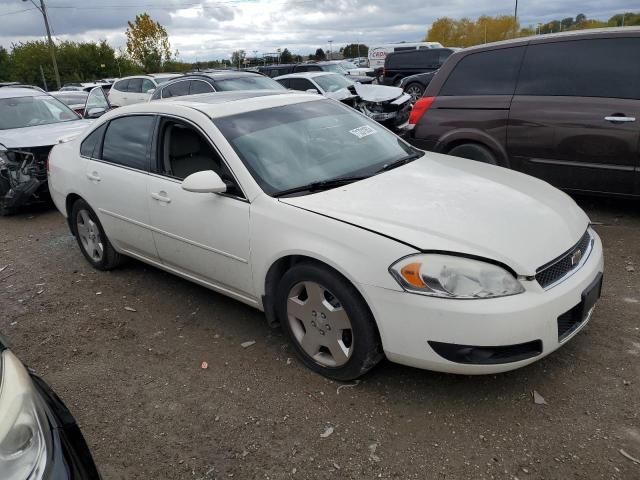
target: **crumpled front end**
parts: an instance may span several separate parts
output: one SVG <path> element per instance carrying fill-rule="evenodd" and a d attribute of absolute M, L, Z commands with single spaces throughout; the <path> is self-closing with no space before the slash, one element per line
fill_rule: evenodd
<path fill-rule="evenodd" d="M 5 215 L 14 213 L 17 207 L 29 204 L 46 201 L 48 194 L 46 161 L 52 146 L 25 148 L 6 148 L 0 143 L 0 214 Z"/>
<path fill-rule="evenodd" d="M 411 109 L 411 99 L 410 95 L 404 93 L 401 88 L 375 85 L 365 86 L 356 84 L 349 88 L 355 96 L 356 95 L 355 99 L 350 101 L 350 105 L 374 120 L 393 130 L 398 128 L 408 122 Z"/>

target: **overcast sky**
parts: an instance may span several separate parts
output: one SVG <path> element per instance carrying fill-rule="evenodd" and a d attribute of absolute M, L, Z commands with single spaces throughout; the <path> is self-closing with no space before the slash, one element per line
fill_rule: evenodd
<path fill-rule="evenodd" d="M 51 24 L 57 40 L 93 41 L 105 39 L 116 48 L 124 45 L 127 22 L 144 10 L 167 28 L 172 47 L 180 52 L 180 59 L 187 61 L 228 58 L 234 49 L 244 49 L 251 57 L 256 50 L 258 55 L 286 47 L 294 53 L 306 54 L 320 47 L 327 49 L 331 39 L 335 50 L 348 43 L 360 42 L 370 45 L 389 42 L 422 40 L 431 22 L 442 16 L 475 18 L 481 15 L 513 14 L 515 1 L 508 0 L 199 0 L 46 0 Z M 590 18 L 607 19 L 613 14 L 633 10 L 634 0 L 520 0 L 518 15 L 523 26 L 584 13 Z M 0 44 L 7 47 L 16 42 L 42 38 L 45 33 L 42 17 L 29 0 L 0 0 Z"/>

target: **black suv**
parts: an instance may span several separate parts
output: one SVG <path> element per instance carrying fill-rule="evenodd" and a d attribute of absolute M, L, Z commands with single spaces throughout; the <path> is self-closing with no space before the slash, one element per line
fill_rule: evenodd
<path fill-rule="evenodd" d="M 457 49 L 449 48 L 438 48 L 436 49 L 424 49 L 396 52 L 388 54 L 385 59 L 384 69 L 382 75 L 382 83 L 385 85 L 399 86 L 401 81 L 405 77 L 421 73 L 431 72 L 439 69 L 450 55 L 454 53 Z"/>

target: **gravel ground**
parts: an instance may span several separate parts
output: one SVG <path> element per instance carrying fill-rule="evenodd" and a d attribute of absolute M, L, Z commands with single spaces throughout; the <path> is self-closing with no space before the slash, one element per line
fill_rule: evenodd
<path fill-rule="evenodd" d="M 640 479 L 640 466 L 620 454 L 620 449 L 640 459 L 640 205 L 636 202 L 587 198 L 578 200 L 589 213 L 605 244 L 606 268 L 603 295 L 590 324 L 565 347 L 532 366 L 498 376 L 466 377 L 428 372 L 384 362 L 360 382 L 341 385 L 309 372 L 297 362 L 281 331 L 269 329 L 258 311 L 136 261 L 110 273 L 96 272 L 85 262 L 61 215 L 53 210 L 35 210 L 0 220 L 0 268 L 9 265 L 0 275 L 0 331 L 13 341 L 13 350 L 48 382 L 66 402 L 80 424 L 105 479 L 226 479 L 307 479 L 311 478 L 382 479 Z M 536 405 L 531 398 L 534 390 L 544 397 L 548 405 Z M 257 343 L 244 349 L 241 343 L 253 340 Z"/>

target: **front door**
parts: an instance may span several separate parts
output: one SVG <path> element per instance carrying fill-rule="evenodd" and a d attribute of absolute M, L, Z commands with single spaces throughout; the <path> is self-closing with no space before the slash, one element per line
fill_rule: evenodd
<path fill-rule="evenodd" d="M 151 140 L 156 117 L 152 115 L 133 115 L 113 119 L 104 127 L 99 128 L 93 133 L 100 134 L 100 129 L 105 128 L 103 141 L 97 140 L 91 154 L 88 147 L 85 152 L 88 158 L 86 163 L 84 196 L 99 218 L 109 239 L 118 249 L 135 256 L 139 256 L 149 259 L 157 259 L 155 244 L 149 225 L 148 198 L 148 187 Z M 88 141 L 93 137 L 89 136 L 84 142 Z"/>
<path fill-rule="evenodd" d="M 225 163 L 203 133 L 191 124 L 173 119 L 163 119 L 158 130 L 158 155 L 156 172 L 150 176 L 148 202 L 157 250 L 161 260 L 166 266 L 194 279 L 204 282 L 222 292 L 253 303 L 253 293 L 251 270 L 249 263 L 249 217 L 250 205 L 245 199 Z M 197 193 L 184 191 L 181 187 L 182 180 L 191 174 L 202 170 L 213 170 L 231 185 L 227 194 Z"/>
<path fill-rule="evenodd" d="M 640 62 L 637 55 L 640 50 L 640 39 L 630 37 L 567 41 L 529 45 L 525 56 L 516 93 L 511 104 L 508 132 L 508 148 L 512 167 L 545 180 L 559 188 L 594 192 L 632 194 L 636 192 L 635 180 L 640 164 L 638 145 L 640 136 Z"/>

